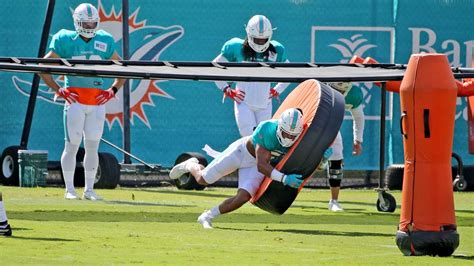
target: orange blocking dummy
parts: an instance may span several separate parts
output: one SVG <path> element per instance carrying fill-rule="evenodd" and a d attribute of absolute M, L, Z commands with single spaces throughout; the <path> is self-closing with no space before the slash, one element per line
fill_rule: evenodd
<path fill-rule="evenodd" d="M 413 54 L 410 60 L 400 88 L 401 106 L 401 119 L 405 160 L 404 180 L 403 185 L 400 223 L 396 238 L 396 243 L 404 255 L 417 255 L 450 256 L 459 245 L 459 236 L 456 229 L 451 170 L 451 157 L 453 142 L 457 89 L 455 81 L 446 56 L 441 54 Z"/>

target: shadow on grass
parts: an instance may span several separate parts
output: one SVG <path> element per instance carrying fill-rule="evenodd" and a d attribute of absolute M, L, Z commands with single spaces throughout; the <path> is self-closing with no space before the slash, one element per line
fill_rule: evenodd
<path fill-rule="evenodd" d="M 16 232 L 17 231 L 30 231 L 33 229 L 27 228 L 22 228 L 14 227 L 14 224 L 12 227 L 12 230 Z"/>
<path fill-rule="evenodd" d="M 375 215 L 371 211 L 366 209 L 360 208 L 348 208 L 344 206 L 343 205 L 344 211 L 342 212 L 338 212 L 338 214 L 357 214 L 364 213 L 368 215 L 368 216 Z M 306 212 L 311 212 L 311 210 L 315 210 L 329 211 L 327 207 L 301 205 L 297 203 L 291 206 L 291 208 L 299 208 Z M 384 215 L 393 216 L 399 217 L 399 214 L 395 213 L 379 212 L 376 214 L 380 215 Z M 372 211 L 376 211 L 376 207 L 374 203 Z M 325 205 L 326 204 L 328 202 L 324 201 Z M 355 203 L 350 203 L 353 204 L 357 204 Z"/>
<path fill-rule="evenodd" d="M 15 236 L 14 234 L 8 238 L 23 240 L 41 241 L 45 241 L 62 242 L 80 242 L 80 240 L 73 239 L 55 238 L 36 237 L 31 237 Z M 16 230 L 17 229 L 13 229 L 15 233 Z"/>
<path fill-rule="evenodd" d="M 156 203 L 150 202 L 132 201 L 102 201 L 108 204 L 128 205 L 137 206 L 149 206 L 168 207 L 196 207 L 196 205 L 190 205 L 176 204 L 172 204 Z"/>
<path fill-rule="evenodd" d="M 365 202 L 347 201 L 341 200 L 340 203 L 343 204 L 348 204 L 364 206 L 372 206 L 376 208 L 377 197 L 374 197 L 374 202 L 372 203 Z M 314 200 L 299 200 L 297 201 L 306 202 L 312 202 L 317 203 L 328 204 L 328 201 Z M 400 209 L 401 205 L 397 205 L 397 209 Z"/>
<path fill-rule="evenodd" d="M 310 206 L 295 204 L 294 204 L 290 207 L 295 208 L 299 208 L 303 210 L 311 210 L 311 209 L 328 211 L 328 208 L 326 207 L 314 206 Z M 345 206 L 341 206 L 343 207 L 345 212 L 358 212 L 367 211 L 367 209 L 357 208 L 346 208 Z M 374 207 L 375 209 L 375 206 Z"/>
<path fill-rule="evenodd" d="M 85 211 L 69 210 L 42 210 L 40 211 L 9 211 L 9 218 L 13 220 L 48 221 L 56 221 L 77 222 L 81 221 L 102 222 L 147 222 L 170 223 L 178 223 L 182 222 L 189 223 L 194 223 L 201 212 L 170 212 L 138 211 L 134 212 L 128 211 L 83 210 Z M 220 216 L 214 220 L 218 222 L 230 222 L 256 224 L 340 224 L 363 225 L 394 225 L 398 224 L 398 217 L 383 214 L 371 213 L 357 213 L 334 215 L 333 213 L 327 214 L 304 215 L 300 214 L 287 214 L 279 216 L 262 212 L 258 214 L 250 214 L 236 213 Z"/>
<path fill-rule="evenodd" d="M 452 257 L 456 259 L 470 260 L 474 260 L 474 256 L 464 255 L 453 255 Z"/>
<path fill-rule="evenodd" d="M 164 194 L 180 195 L 178 194 L 184 195 L 195 196 L 217 198 L 228 198 L 234 195 L 222 194 L 216 194 L 209 190 L 205 191 L 201 191 L 181 190 L 158 190 L 148 189 L 144 188 L 146 189 L 140 189 L 140 191 L 155 193 Z"/>
<path fill-rule="evenodd" d="M 455 210 L 455 212 L 460 213 L 474 214 L 474 211 L 468 210 Z"/>
<path fill-rule="evenodd" d="M 259 229 L 252 229 L 238 228 L 222 227 L 218 226 L 214 226 L 214 229 L 224 230 L 235 231 L 239 231 L 256 232 L 260 232 L 263 230 Z"/>
<path fill-rule="evenodd" d="M 369 236 L 380 237 L 380 236 L 385 237 L 389 237 L 393 238 L 396 234 L 375 233 L 367 232 L 345 232 L 337 231 L 315 230 L 309 230 L 287 229 L 264 229 L 264 231 L 276 232 L 293 233 L 297 234 L 314 235 L 335 236 L 339 236 L 360 237 L 365 237 Z"/>
<path fill-rule="evenodd" d="M 372 206 L 376 209 L 376 205 L 377 197 L 375 197 L 373 203 L 362 202 L 350 201 L 341 201 L 341 204 L 347 204 L 365 206 Z M 328 201 L 314 200 L 299 200 L 299 199 L 295 202 L 311 202 L 324 204 L 328 204 Z M 468 210 L 460 209 L 455 211 L 458 213 L 461 213 L 474 214 L 474 210 Z M 306 206 L 294 204 L 292 206 L 304 208 L 311 208 L 311 206 Z M 397 203 L 397 209 L 399 210 L 401 209 L 401 205 Z M 363 210 L 361 209 L 356 209 L 352 208 L 354 209 L 346 209 L 349 210 Z M 319 207 L 314 207 L 317 208 Z"/>

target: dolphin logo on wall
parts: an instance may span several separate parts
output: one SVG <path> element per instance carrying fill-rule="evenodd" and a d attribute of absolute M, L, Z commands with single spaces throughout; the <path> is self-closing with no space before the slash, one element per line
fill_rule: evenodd
<path fill-rule="evenodd" d="M 174 25 L 167 27 L 152 25 L 148 25 L 146 20 L 136 22 L 140 8 L 137 8 L 129 17 L 130 60 L 144 60 L 157 61 L 162 53 L 169 47 L 184 35 L 184 28 L 179 25 Z M 157 81 L 145 80 L 129 80 L 130 88 L 130 119 L 132 124 L 134 124 L 134 116 L 141 120 L 147 127 L 151 128 L 145 111 L 143 107 L 146 105 L 155 106 L 151 95 L 172 99 L 174 98 L 158 86 L 160 82 L 167 82 L 164 80 Z M 100 0 L 98 6 L 98 10 L 100 18 L 100 28 L 112 34 L 115 40 L 118 52 L 121 53 L 122 41 L 122 11 L 116 12 L 112 5 L 110 12 L 106 12 Z M 117 98 L 113 99 L 106 104 L 106 119 L 109 129 L 113 126 L 114 122 L 118 122 L 119 126 L 123 129 L 123 91 L 121 90 L 117 93 Z M 63 105 L 64 100 L 54 102 L 54 91 L 41 82 L 39 86 L 38 94 L 38 98 L 49 103 Z M 29 97 L 32 84 L 30 80 L 23 79 L 18 76 L 13 76 L 12 81 L 16 89 L 25 96 Z M 56 77 L 56 82 L 61 85 L 63 84 L 63 76 Z"/>

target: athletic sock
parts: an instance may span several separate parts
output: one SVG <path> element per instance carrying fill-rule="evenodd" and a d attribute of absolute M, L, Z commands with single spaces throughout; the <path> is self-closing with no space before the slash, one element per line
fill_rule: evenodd
<path fill-rule="evenodd" d="M 0 201 L 0 222 L 5 221 L 6 223 L 7 219 L 6 212 L 4 206 L 3 201 Z"/>
<path fill-rule="evenodd" d="M 66 192 L 72 192 L 75 190 L 74 185 L 74 171 L 63 171 L 63 175 L 66 189 Z"/>
<path fill-rule="evenodd" d="M 190 172 L 195 171 L 199 171 L 200 169 L 200 168 L 199 164 L 192 162 L 187 162 L 185 166 L 187 171 Z"/>
<path fill-rule="evenodd" d="M 209 212 L 209 213 L 212 219 L 213 218 L 214 218 L 220 215 L 221 214 L 219 208 L 219 206 L 216 206 L 212 208 Z"/>
<path fill-rule="evenodd" d="M 84 191 L 92 191 L 94 187 L 95 178 L 97 171 L 85 171 L 85 186 Z"/>

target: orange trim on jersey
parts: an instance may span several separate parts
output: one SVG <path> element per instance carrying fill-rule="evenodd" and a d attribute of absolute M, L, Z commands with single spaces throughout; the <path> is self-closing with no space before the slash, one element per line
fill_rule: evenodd
<path fill-rule="evenodd" d="M 71 92 L 76 93 L 78 96 L 78 102 L 82 104 L 89 105 L 98 105 L 96 97 L 100 95 L 103 91 L 103 90 L 95 88 L 89 88 L 71 87 L 66 88 Z"/>

